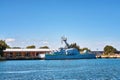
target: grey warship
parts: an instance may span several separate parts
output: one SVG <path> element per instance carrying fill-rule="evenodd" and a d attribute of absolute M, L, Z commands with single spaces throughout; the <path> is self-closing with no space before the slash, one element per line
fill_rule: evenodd
<path fill-rule="evenodd" d="M 85 53 L 80 53 L 80 51 L 78 49 L 74 48 L 70 48 L 69 44 L 67 42 L 67 38 L 63 37 L 62 38 L 62 42 L 63 40 L 66 45 L 66 48 L 59 48 L 59 50 L 52 52 L 48 54 L 45 54 L 45 60 L 58 60 L 71 59 L 95 59 L 96 57 L 96 55 L 90 52 L 86 51 L 83 52 Z"/>

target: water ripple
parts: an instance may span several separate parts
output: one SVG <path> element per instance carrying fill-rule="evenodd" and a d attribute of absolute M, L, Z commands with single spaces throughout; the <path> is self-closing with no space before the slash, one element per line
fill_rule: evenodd
<path fill-rule="evenodd" d="M 10 61 L 0 62 L 0 80 L 120 80 L 120 75 L 119 77 L 120 72 L 120 68 L 119 70 L 120 64 L 120 59 L 91 59 L 89 60 L 41 60 L 43 61 L 38 60 L 34 60 L 18 61 Z"/>

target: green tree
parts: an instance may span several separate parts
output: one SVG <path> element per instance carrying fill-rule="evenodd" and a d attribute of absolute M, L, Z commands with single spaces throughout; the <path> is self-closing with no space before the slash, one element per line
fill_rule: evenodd
<path fill-rule="evenodd" d="M 49 49 L 49 47 L 47 46 L 44 46 L 40 47 L 40 49 Z"/>
<path fill-rule="evenodd" d="M 12 49 L 21 49 L 21 47 L 12 47 Z"/>
<path fill-rule="evenodd" d="M 87 48 L 83 48 L 79 50 L 82 51 L 87 50 L 89 53 L 91 50 Z"/>
<path fill-rule="evenodd" d="M 31 45 L 29 46 L 25 47 L 28 49 L 36 48 L 35 45 Z"/>
<path fill-rule="evenodd" d="M 104 53 L 105 55 L 109 55 L 113 54 L 117 51 L 116 48 L 112 47 L 114 46 L 106 45 L 104 48 Z"/>
<path fill-rule="evenodd" d="M 0 41 L 0 56 L 3 56 L 3 50 L 5 50 L 6 48 L 10 48 L 9 47 L 6 43 L 5 41 L 1 40 Z"/>
<path fill-rule="evenodd" d="M 72 45 L 71 43 L 69 47 L 71 48 L 75 48 L 79 50 L 80 52 L 80 48 L 79 45 L 75 44 L 77 43 L 72 43 Z"/>

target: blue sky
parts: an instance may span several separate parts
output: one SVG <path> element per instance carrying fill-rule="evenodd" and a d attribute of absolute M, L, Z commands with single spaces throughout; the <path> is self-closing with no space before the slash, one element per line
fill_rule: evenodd
<path fill-rule="evenodd" d="M 63 46 L 60 39 L 63 35 L 67 37 L 68 38 L 68 42 L 71 43 L 75 42 L 80 45 L 81 49 L 83 47 L 87 47 L 91 49 L 92 50 L 103 50 L 104 46 L 107 45 L 111 45 L 120 50 L 120 5 L 120 0 L 0 0 L 0 39 L 5 39 L 7 43 L 11 46 L 15 46 L 26 47 L 27 45 L 31 45 L 33 44 L 37 46 L 37 47 L 47 45 L 51 47 L 49 48 L 58 48 L 61 46 Z"/>

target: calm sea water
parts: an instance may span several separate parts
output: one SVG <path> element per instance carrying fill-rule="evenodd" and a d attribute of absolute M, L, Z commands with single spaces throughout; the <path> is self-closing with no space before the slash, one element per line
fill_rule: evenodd
<path fill-rule="evenodd" d="M 19 61 L 21 60 L 11 61 L 0 61 L 0 80 L 120 80 L 120 59 L 82 59 L 80 60 L 25 60 Z"/>

